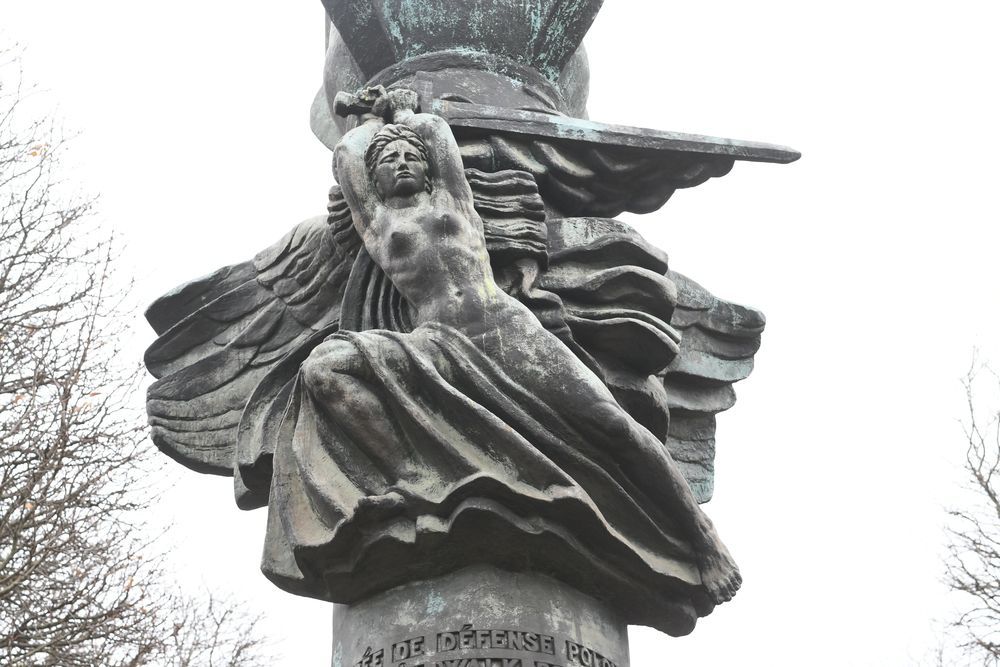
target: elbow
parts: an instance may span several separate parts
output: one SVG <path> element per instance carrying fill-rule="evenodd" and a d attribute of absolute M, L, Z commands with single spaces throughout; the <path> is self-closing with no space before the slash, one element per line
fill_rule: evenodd
<path fill-rule="evenodd" d="M 364 155 L 370 142 L 371 136 L 351 135 L 351 133 L 347 133 L 334 149 L 333 158 L 333 162 L 336 169 L 359 163 L 364 164 Z"/>
<path fill-rule="evenodd" d="M 409 125 L 429 146 L 436 143 L 446 137 L 450 139 L 452 135 L 451 129 L 447 122 L 442 118 L 433 114 L 420 113 L 413 116 Z"/>
<path fill-rule="evenodd" d="M 351 155 L 363 155 L 372 138 L 385 123 L 380 122 L 368 121 L 352 129 L 345 134 L 335 149 Z"/>
<path fill-rule="evenodd" d="M 348 149 L 340 146 L 334 149 L 333 160 L 333 169 L 334 175 L 338 183 L 343 187 L 350 182 L 352 173 L 357 171 L 359 167 L 363 169 L 363 156 L 356 155 Z"/>
<path fill-rule="evenodd" d="M 334 153 L 335 156 L 342 156 L 357 155 L 362 144 L 362 138 L 358 132 L 359 127 L 347 133 L 341 140 L 335 148 Z"/>
<path fill-rule="evenodd" d="M 334 171 L 339 180 L 347 152 L 342 142 L 336 146 L 333 153 L 333 165 Z"/>
<path fill-rule="evenodd" d="M 450 129 L 446 121 L 441 117 L 435 114 L 429 113 L 421 113 L 414 117 L 420 118 L 420 121 L 428 127 L 438 131 L 448 130 Z"/>
<path fill-rule="evenodd" d="M 423 131 L 425 132 L 438 130 L 443 127 L 447 127 L 447 123 L 441 117 L 431 113 L 412 113 L 402 122 L 416 131 Z"/>

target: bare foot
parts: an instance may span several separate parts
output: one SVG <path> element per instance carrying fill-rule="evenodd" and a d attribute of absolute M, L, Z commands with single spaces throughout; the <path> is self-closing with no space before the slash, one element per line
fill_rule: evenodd
<path fill-rule="evenodd" d="M 699 551 L 701 561 L 697 567 L 701 572 L 701 584 L 705 587 L 705 591 L 715 604 L 720 604 L 731 601 L 743 582 L 743 577 L 733 558 L 729 553 L 712 524 L 706 516 L 702 534 L 703 543 Z"/>
<path fill-rule="evenodd" d="M 707 593 L 715 604 L 720 604 L 731 600 L 742 584 L 742 577 L 735 562 L 723 544 L 716 537 L 710 546 L 701 551 L 700 571 L 703 585 Z"/>

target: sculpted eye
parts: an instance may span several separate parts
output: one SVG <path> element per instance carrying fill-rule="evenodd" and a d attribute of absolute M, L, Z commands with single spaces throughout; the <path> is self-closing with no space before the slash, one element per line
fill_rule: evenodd
<path fill-rule="evenodd" d="M 396 159 L 397 155 L 396 153 L 388 153 L 383 155 L 383 156 L 379 161 L 380 164 L 391 162 Z"/>
<path fill-rule="evenodd" d="M 404 158 L 408 161 L 418 161 L 418 158 L 419 159 L 417 155 L 413 153 L 406 153 Z"/>

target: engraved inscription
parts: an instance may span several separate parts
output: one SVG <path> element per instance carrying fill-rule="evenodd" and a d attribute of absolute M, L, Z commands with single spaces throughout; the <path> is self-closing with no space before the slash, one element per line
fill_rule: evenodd
<path fill-rule="evenodd" d="M 586 667 L 618 667 L 614 661 L 587 647 L 568 640 L 567 639 L 565 648 L 567 661 L 571 664 Z"/>
<path fill-rule="evenodd" d="M 374 652 L 373 651 L 372 647 L 368 647 L 360 660 L 356 662 L 354 667 L 384 667 L 384 648 Z"/>
<path fill-rule="evenodd" d="M 391 650 L 392 662 L 400 662 L 415 657 L 424 655 L 425 651 L 425 636 L 419 636 L 398 642 L 392 645 Z"/>
<path fill-rule="evenodd" d="M 521 658 L 492 657 L 478 657 L 474 658 L 461 658 L 423 663 L 411 665 L 408 667 L 526 667 Z M 397 667 L 407 667 L 406 662 Z M 545 664 L 536 662 L 535 664 Z"/>
<path fill-rule="evenodd" d="M 395 641 L 386 648 L 367 647 L 361 659 L 353 663 L 353 667 L 617 667 L 616 662 L 591 648 L 568 639 L 559 639 L 543 633 L 524 630 L 485 628 L 476 628 L 471 624 L 465 624 L 458 630 L 442 631 Z M 525 656 L 513 657 L 508 654 L 515 651 L 539 654 L 539 658 Z M 489 651 L 495 654 L 486 656 L 473 654 Z M 562 649 L 563 655 L 557 655 L 557 647 Z"/>
<path fill-rule="evenodd" d="M 520 650 L 555 655 L 555 639 L 551 636 L 540 633 L 527 631 L 498 629 L 475 629 L 467 623 L 460 631 L 438 632 L 436 645 L 438 653 L 456 650 L 483 649 L 499 649 Z"/>

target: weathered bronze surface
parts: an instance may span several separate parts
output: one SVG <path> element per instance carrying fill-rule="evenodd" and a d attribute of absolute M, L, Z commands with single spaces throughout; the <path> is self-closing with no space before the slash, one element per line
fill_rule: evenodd
<path fill-rule="evenodd" d="M 799 154 L 782 147 L 603 124 L 586 120 L 586 58 L 579 45 L 601 2 L 504 0 L 495 2 L 324 0 L 331 20 L 326 80 L 313 108 L 313 129 L 335 154 L 328 215 L 305 221 L 254 258 L 183 286 L 153 303 L 146 315 L 159 336 L 145 357 L 155 381 L 147 397 L 153 440 L 164 452 L 197 471 L 235 476 L 237 502 L 242 508 L 269 507 L 263 570 L 275 583 L 293 593 L 353 604 L 389 589 L 478 565 L 549 575 L 605 603 L 624 620 L 681 635 L 740 587 L 739 571 L 698 504 L 712 496 L 715 414 L 733 405 L 732 383 L 748 376 L 764 325 L 762 313 L 722 301 L 667 266 L 666 256 L 612 215 L 657 210 L 675 191 L 727 173 L 736 161 L 790 162 Z"/>

